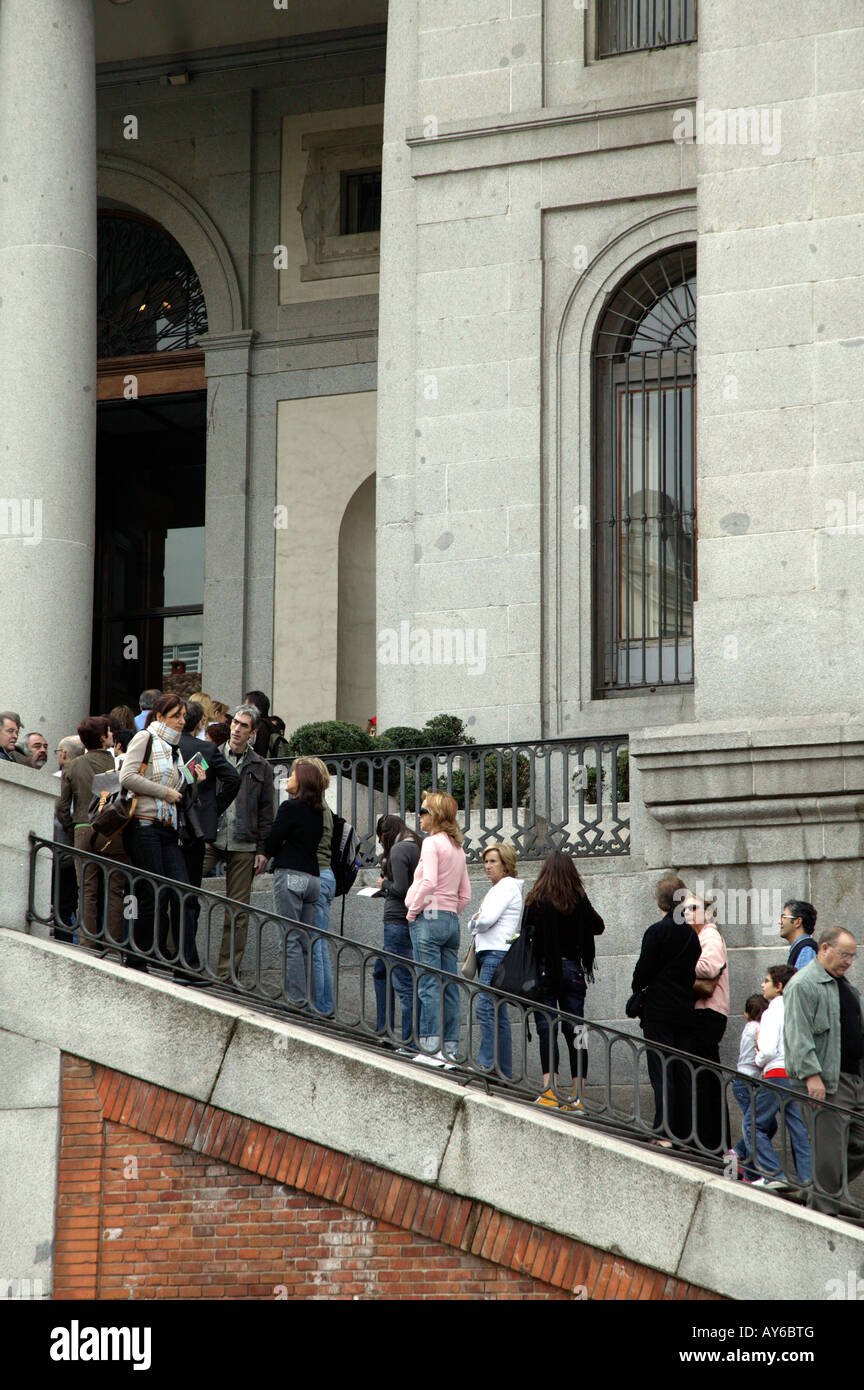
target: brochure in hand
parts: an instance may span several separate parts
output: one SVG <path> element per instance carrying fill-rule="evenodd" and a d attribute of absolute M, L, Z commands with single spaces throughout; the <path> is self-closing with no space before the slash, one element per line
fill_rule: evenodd
<path fill-rule="evenodd" d="M 195 770 L 196 766 L 201 766 L 206 773 L 209 765 L 204 757 L 200 752 L 195 752 L 186 763 L 180 762 L 179 766 L 185 781 L 190 784 L 196 781 L 196 777 Z"/>

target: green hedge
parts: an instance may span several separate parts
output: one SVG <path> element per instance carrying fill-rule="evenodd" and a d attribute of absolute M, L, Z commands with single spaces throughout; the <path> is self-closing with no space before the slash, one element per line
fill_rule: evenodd
<path fill-rule="evenodd" d="M 355 724 L 336 720 L 309 723 L 298 727 L 290 737 L 288 741 L 291 756 L 316 756 L 323 758 L 337 753 L 370 752 L 375 750 L 375 740 Z"/>

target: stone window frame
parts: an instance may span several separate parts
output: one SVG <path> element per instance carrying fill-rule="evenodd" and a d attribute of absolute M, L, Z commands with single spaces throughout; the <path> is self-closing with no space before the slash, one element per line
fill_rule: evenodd
<path fill-rule="evenodd" d="M 693 607 L 696 596 L 696 355 L 695 302 L 688 286 L 696 284 L 697 245 L 692 241 L 651 253 L 610 288 L 596 326 L 591 356 L 592 426 L 592 651 L 594 698 L 605 699 L 632 692 L 693 685 Z M 652 399 L 665 402 L 670 389 L 685 391 L 691 389 L 689 430 L 693 447 L 682 441 L 672 464 L 670 496 L 650 489 L 653 446 L 645 427 Z M 632 428 L 637 416 L 643 424 L 641 458 L 630 458 L 627 467 L 634 488 L 641 475 L 642 490 L 632 491 L 628 500 L 610 508 L 612 513 L 642 509 L 640 546 L 640 516 L 615 525 L 615 546 L 609 544 L 609 490 L 619 491 L 621 461 L 610 457 L 607 425 L 612 396 L 620 396 L 622 385 L 629 404 L 624 413 Z M 630 567 L 630 554 L 642 557 L 642 613 L 632 612 L 629 597 L 623 628 L 613 595 L 631 584 L 635 593 L 640 586 Z M 657 537 L 672 531 L 674 544 L 663 546 L 663 555 L 675 554 L 670 578 L 664 565 L 658 564 L 656 591 L 651 595 L 649 574 L 655 555 L 651 522 Z M 661 333 L 667 340 L 662 347 L 635 346 L 652 314 L 662 305 L 671 305 L 675 318 L 655 326 L 657 344 Z M 665 405 L 657 422 L 657 452 L 663 456 L 662 477 L 667 478 L 669 427 Z M 672 589 L 676 635 L 668 638 L 662 628 Z M 678 425 L 683 433 L 687 422 L 683 415 L 672 422 L 672 450 L 676 448 Z M 656 615 L 658 635 L 636 635 L 643 622 L 649 629 Z M 624 349 L 631 321 L 639 322 L 629 348 Z M 692 453 L 686 481 L 682 470 L 686 453 Z M 624 649 L 627 675 L 618 674 Z M 637 678 L 641 650 L 642 680 Z M 610 667 L 609 649 L 616 651 Z"/>
<path fill-rule="evenodd" d="M 351 234 L 341 234 L 342 174 L 367 169 L 380 169 L 382 160 L 383 127 L 377 125 L 309 132 L 302 137 L 301 148 L 308 152 L 307 168 L 298 209 L 302 222 L 308 262 L 300 267 L 301 281 L 313 281 L 349 275 L 378 273 L 380 260 L 380 231 Z"/>
<path fill-rule="evenodd" d="M 279 243 L 287 249 L 287 262 L 279 268 L 279 305 L 339 297 L 378 293 L 380 232 L 341 236 L 340 218 L 341 172 L 382 166 L 384 108 L 381 104 L 283 116 L 281 138 L 280 211 Z"/>
<path fill-rule="evenodd" d="M 694 717 L 694 685 L 623 691 L 598 697 L 595 690 L 592 640 L 593 576 L 590 528 L 583 529 L 574 518 L 589 513 L 592 501 L 593 451 L 592 348 L 608 294 L 648 257 L 697 240 L 696 205 L 678 198 L 626 225 L 604 242 L 555 306 L 551 304 L 543 350 L 544 447 L 542 469 L 543 507 L 547 539 L 543 571 L 543 717 L 550 736 L 565 736 L 576 728 L 588 730 L 690 722 Z"/>

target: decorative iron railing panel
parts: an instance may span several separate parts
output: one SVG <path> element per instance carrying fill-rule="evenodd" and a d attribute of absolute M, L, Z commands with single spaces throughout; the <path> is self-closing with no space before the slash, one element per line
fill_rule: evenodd
<path fill-rule="evenodd" d="M 596 738 L 569 739 L 326 755 L 321 757 L 331 774 L 330 805 L 354 826 L 361 841 L 361 864 L 376 863 L 376 826 L 379 816 L 392 812 L 415 826 L 424 792 L 434 787 L 455 796 L 468 862 L 480 862 L 485 846 L 503 838 L 513 844 L 519 859 L 538 859 L 557 848 L 574 857 L 629 854 L 628 741 L 626 734 Z M 292 761 L 270 760 L 275 772 L 278 800 L 282 800 Z"/>

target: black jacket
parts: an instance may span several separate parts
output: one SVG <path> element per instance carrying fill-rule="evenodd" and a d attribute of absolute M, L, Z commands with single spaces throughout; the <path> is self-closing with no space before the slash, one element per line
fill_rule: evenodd
<path fill-rule="evenodd" d="M 383 914 L 383 922 L 405 921 L 407 917 L 407 909 L 405 903 L 405 895 L 413 881 L 416 867 L 420 857 L 420 847 L 412 838 L 395 842 L 390 851 L 387 874 L 384 878 L 383 888 L 386 898 Z"/>
<path fill-rule="evenodd" d="M 632 992 L 636 994 L 648 987 L 642 1019 L 686 1026 L 692 1023 L 696 998 L 693 992 L 695 969 L 701 950 L 697 933 L 686 922 L 676 923 L 671 912 L 649 927 L 643 935 L 640 955 L 635 968 L 632 983 Z"/>
<path fill-rule="evenodd" d="M 265 842 L 264 852 L 274 860 L 274 868 L 290 869 L 316 877 L 320 877 L 317 852 L 323 829 L 323 812 L 298 799 L 289 798 L 281 804 L 271 831 Z"/>
<path fill-rule="evenodd" d="M 237 796 L 240 788 L 240 774 L 220 749 L 208 740 L 201 740 L 189 734 L 181 734 L 179 744 L 180 754 L 186 762 L 196 753 L 200 753 L 208 765 L 205 781 L 198 785 L 195 807 L 205 841 L 213 841 L 216 837 L 219 817 Z"/>
<path fill-rule="evenodd" d="M 560 913 L 549 900 L 542 899 L 526 906 L 523 919 L 523 931 L 528 931 L 532 936 L 535 950 L 542 967 L 554 985 L 560 984 L 562 976 L 561 961 L 567 959 L 577 962 L 589 981 L 593 980 L 593 968 L 596 950 L 594 937 L 603 933 L 606 924 L 590 903 L 587 894 L 577 899 L 574 911 L 570 914 Z"/>

